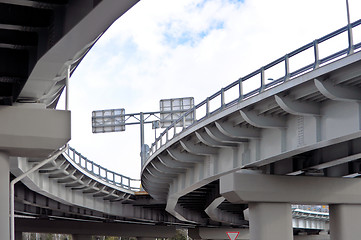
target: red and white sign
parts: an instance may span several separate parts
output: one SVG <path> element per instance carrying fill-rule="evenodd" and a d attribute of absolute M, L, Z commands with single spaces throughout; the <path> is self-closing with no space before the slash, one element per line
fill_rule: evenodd
<path fill-rule="evenodd" d="M 227 234 L 230 240 L 236 240 L 239 234 L 239 232 L 227 232 Z"/>

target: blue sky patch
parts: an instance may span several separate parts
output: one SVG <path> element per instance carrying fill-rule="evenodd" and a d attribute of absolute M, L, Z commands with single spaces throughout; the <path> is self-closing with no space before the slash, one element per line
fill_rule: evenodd
<path fill-rule="evenodd" d="M 195 32 L 190 29 L 181 29 L 184 31 L 178 32 L 173 31 L 173 28 L 172 23 L 168 24 L 165 31 L 164 35 L 164 40 L 165 44 L 174 48 L 180 45 L 187 45 L 194 46 L 211 33 L 212 31 L 222 29 L 224 28 L 224 22 L 222 21 L 214 21 L 214 23 L 212 23 L 205 29 L 201 31 Z"/>

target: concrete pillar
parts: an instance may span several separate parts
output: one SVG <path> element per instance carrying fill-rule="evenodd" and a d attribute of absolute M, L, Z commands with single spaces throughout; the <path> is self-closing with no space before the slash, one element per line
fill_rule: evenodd
<path fill-rule="evenodd" d="M 92 236 L 90 235 L 86 235 L 80 234 L 82 235 L 78 234 L 73 234 L 72 237 L 73 240 L 91 240 L 92 238 Z"/>
<path fill-rule="evenodd" d="M 359 240 L 361 235 L 361 224 L 360 220 L 361 212 L 361 205 L 357 205 L 349 204 L 351 205 L 342 204 L 337 205 L 329 205 L 330 217 L 330 234 L 331 240 L 338 240 L 342 239 L 353 240 Z"/>
<path fill-rule="evenodd" d="M 292 215 L 291 204 L 285 203 L 249 203 L 249 214 L 250 236 L 250 240 L 293 240 Z"/>
<path fill-rule="evenodd" d="M 4 239 L 10 239 L 10 234 L 9 227 L 10 223 L 9 208 L 9 190 L 10 178 L 9 173 L 10 169 L 9 162 L 9 157 L 6 153 L 0 152 L 0 206 L 0 228 L 1 238 Z"/>

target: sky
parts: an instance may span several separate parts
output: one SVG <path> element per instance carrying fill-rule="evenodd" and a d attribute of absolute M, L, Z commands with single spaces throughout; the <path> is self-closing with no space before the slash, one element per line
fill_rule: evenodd
<path fill-rule="evenodd" d="M 72 113 L 72 138 L 70 145 L 89 159 L 111 170 L 136 179 L 140 179 L 140 140 L 139 125 L 127 126 L 124 132 L 92 134 L 91 115 L 93 110 L 125 108 L 125 113 L 159 111 L 159 100 L 164 99 L 186 97 L 194 97 L 196 104 L 241 77 L 302 46 L 347 24 L 346 5 L 345 0 L 206 0 L 141 0 L 108 29 L 82 61 L 70 79 L 70 109 Z M 338 47 L 347 47 L 347 35 L 343 35 L 332 43 L 320 45 L 320 56 L 324 55 Z M 349 0 L 351 21 L 361 19 L 361 0 Z M 145 143 L 149 145 L 154 141 L 154 132 L 147 123 L 145 134 Z M 361 26 L 354 31 L 355 42 L 361 42 Z M 62 108 L 63 103 L 59 102 L 58 109 Z"/>

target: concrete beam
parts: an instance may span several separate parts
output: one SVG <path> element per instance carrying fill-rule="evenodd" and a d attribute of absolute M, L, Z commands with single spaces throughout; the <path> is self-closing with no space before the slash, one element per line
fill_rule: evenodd
<path fill-rule="evenodd" d="M 181 169 L 169 167 L 163 163 L 159 157 L 158 157 L 154 159 L 152 163 L 154 167 L 160 171 L 160 172 L 167 173 L 169 175 L 177 175 L 177 174 L 185 172 L 186 171 Z"/>
<path fill-rule="evenodd" d="M 111 236 L 134 237 L 162 237 L 167 238 L 172 237 L 176 234 L 176 230 L 175 226 L 163 226 L 139 224 L 113 223 L 91 222 L 70 221 L 60 220 L 45 220 L 31 219 L 17 218 L 15 222 L 16 226 L 16 231 L 27 232 L 52 233 L 59 233 L 77 235 L 96 235 Z"/>
<path fill-rule="evenodd" d="M 282 97 L 279 95 L 275 95 L 275 99 L 278 105 L 285 111 L 289 113 L 294 115 L 307 116 L 316 116 L 320 115 L 320 104 L 315 102 L 303 102 L 293 99 L 289 97 Z"/>
<path fill-rule="evenodd" d="M 229 201 L 233 203 L 256 202 L 268 202 L 308 204 L 338 204 L 342 203 L 353 204 L 359 204 L 361 197 L 361 179 L 337 178 L 327 178 L 299 176 L 282 176 L 259 174 L 235 173 L 231 173 L 220 178 L 220 193 Z"/>
<path fill-rule="evenodd" d="M 210 147 L 206 145 L 188 141 L 180 140 L 180 143 L 183 149 L 192 154 L 199 155 L 207 156 L 211 155 L 216 154 L 218 153 L 218 149 L 213 147 Z"/>
<path fill-rule="evenodd" d="M 249 128 L 244 127 L 234 126 L 228 121 L 226 122 L 216 121 L 215 124 L 218 129 L 225 135 L 236 138 L 256 139 L 260 138 L 260 129 L 256 128 L 248 127 Z"/>
<path fill-rule="evenodd" d="M 37 157 L 46 157 L 55 150 L 58 149 L 69 141 L 71 137 L 71 115 L 69 111 L 51 110 L 51 109 L 16 106 L 0 106 L 0 149 L 8 152 L 10 156 Z"/>
<path fill-rule="evenodd" d="M 315 85 L 320 92 L 326 97 L 333 100 L 346 101 L 359 101 L 361 100 L 361 96 L 360 89 L 357 87 L 352 87 L 342 86 L 336 85 L 329 81 L 321 81 L 317 79 L 314 79 L 314 81 Z"/>
<path fill-rule="evenodd" d="M 284 118 L 278 117 L 274 117 L 265 115 L 261 115 L 259 114 L 255 111 L 254 110 L 250 111 L 244 110 L 240 110 L 240 112 L 242 116 L 245 120 L 247 122 L 251 125 L 255 127 L 262 128 L 285 128 L 286 126 L 286 121 Z"/>
<path fill-rule="evenodd" d="M 233 143 L 229 143 L 225 142 L 217 141 L 210 137 L 207 132 L 197 131 L 195 133 L 198 140 L 204 144 L 211 147 L 237 147 L 238 144 Z"/>
<path fill-rule="evenodd" d="M 244 142 L 248 142 L 248 139 L 231 137 L 223 133 L 215 126 L 205 126 L 204 128 L 207 133 L 210 137 L 216 141 L 223 142 L 236 143 L 236 144 Z"/>
<path fill-rule="evenodd" d="M 196 155 L 188 153 L 189 152 L 181 152 L 180 150 L 176 149 L 166 149 L 167 152 L 174 160 L 187 163 L 197 163 L 205 161 L 203 160 L 205 159 L 201 156 Z"/>
<path fill-rule="evenodd" d="M 226 224 L 233 225 L 242 225 L 246 223 L 246 221 L 241 219 L 239 215 L 230 212 L 224 211 L 218 208 L 225 199 L 224 197 L 219 197 L 215 199 L 214 199 L 210 205 L 204 210 L 207 214 L 213 221 L 222 222 Z"/>

